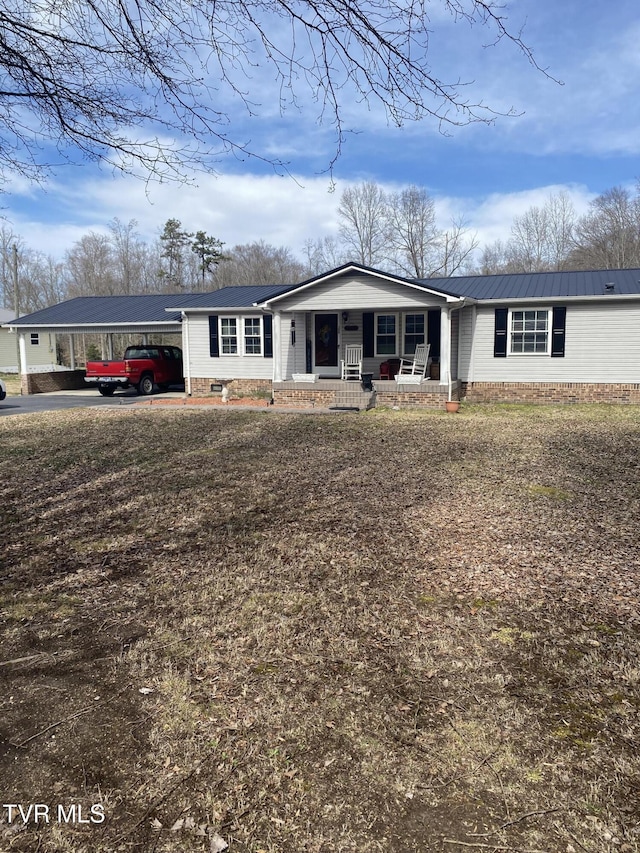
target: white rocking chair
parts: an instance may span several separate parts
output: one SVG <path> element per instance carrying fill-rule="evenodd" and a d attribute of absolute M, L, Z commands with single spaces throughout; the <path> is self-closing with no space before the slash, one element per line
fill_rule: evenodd
<path fill-rule="evenodd" d="M 361 380 L 362 372 L 362 365 L 363 349 L 362 345 L 347 345 L 345 348 L 345 355 L 341 362 L 341 376 L 342 380 Z"/>
<path fill-rule="evenodd" d="M 430 344 L 417 344 L 413 359 L 401 359 L 400 368 L 395 378 L 397 384 L 419 384 L 427 378 L 427 372 L 430 362 L 429 356 Z"/>

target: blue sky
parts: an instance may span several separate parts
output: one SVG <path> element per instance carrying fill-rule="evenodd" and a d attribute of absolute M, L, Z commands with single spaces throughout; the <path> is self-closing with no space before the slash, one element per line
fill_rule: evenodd
<path fill-rule="evenodd" d="M 507 237 L 513 217 L 562 189 L 569 193 L 578 212 L 585 212 L 591 198 L 615 185 L 634 187 L 640 175 L 640 11 L 636 0 L 563 0 L 516 0 L 505 8 L 511 28 L 523 28 L 523 39 L 533 50 L 538 66 L 548 69 L 551 78 L 532 67 L 513 45 L 505 41 L 487 47 L 488 33 L 437 20 L 431 46 L 433 63 L 443 78 L 469 80 L 468 95 L 504 112 L 515 109 L 514 117 L 497 117 L 494 124 L 451 128 L 446 136 L 429 120 L 399 128 L 390 127 L 382 109 L 347 98 L 344 108 L 348 134 L 334 171 L 335 189 L 324 171 L 333 153 L 334 140 L 329 127 L 317 125 L 317 106 L 301 98 L 300 109 L 279 115 L 268 75 L 262 73 L 252 81 L 252 94 L 263 103 L 257 118 L 234 112 L 233 127 L 256 146 L 289 162 L 293 178 L 279 175 L 259 160 L 221 159 L 217 176 L 196 176 L 197 186 L 156 185 L 114 175 L 111 170 L 87 163 L 61 167 L 44 190 L 17 180 L 2 201 L 4 218 L 30 247 L 58 257 L 87 231 L 104 231 L 114 216 L 125 222 L 136 218 L 141 236 L 153 240 L 168 218 L 179 218 L 187 230 L 203 230 L 230 245 L 262 239 L 300 254 L 305 241 L 337 233 L 336 210 L 343 187 L 369 179 L 391 190 L 413 183 L 426 187 L 435 201 L 440 222 L 445 228 L 452 216 L 462 216 L 482 243 Z"/>

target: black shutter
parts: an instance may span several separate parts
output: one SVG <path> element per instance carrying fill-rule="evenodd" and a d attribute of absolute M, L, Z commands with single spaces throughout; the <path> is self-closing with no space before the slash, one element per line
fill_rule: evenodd
<path fill-rule="evenodd" d="M 440 359 L 441 337 L 441 313 L 440 309 L 429 309 L 427 320 L 427 341 L 430 345 L 430 350 L 429 355 L 434 361 Z"/>
<path fill-rule="evenodd" d="M 263 317 L 264 352 L 264 358 L 273 358 L 273 346 L 272 323 L 272 315 L 266 313 Z"/>
<path fill-rule="evenodd" d="M 218 325 L 218 315 L 209 315 L 209 332 L 210 354 L 211 357 L 219 357 L 219 348 Z"/>
<path fill-rule="evenodd" d="M 507 357 L 507 333 L 508 309 L 504 308 L 495 308 L 495 315 L 494 350 L 494 357 Z"/>
<path fill-rule="evenodd" d="M 374 357 L 375 353 L 374 330 L 374 314 L 371 312 L 365 312 L 363 315 L 363 356 L 366 358 Z"/>
<path fill-rule="evenodd" d="M 566 315 L 566 307 L 554 307 L 552 313 L 552 336 L 551 357 L 564 357 L 565 353 L 565 337 Z"/>

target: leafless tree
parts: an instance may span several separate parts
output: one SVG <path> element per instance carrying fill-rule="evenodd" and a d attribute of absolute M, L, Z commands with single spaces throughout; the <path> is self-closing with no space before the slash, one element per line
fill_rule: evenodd
<path fill-rule="evenodd" d="M 49 256 L 26 248 L 19 256 L 19 280 L 21 313 L 29 313 L 57 303 L 63 300 L 66 294 L 66 285 L 63 264 Z"/>
<path fill-rule="evenodd" d="M 443 19 L 480 34 L 481 41 L 510 40 L 533 66 L 538 67 L 516 24 L 511 27 L 498 0 L 434 0 L 433 13 L 423 0 L 248 0 L 241 3 L 231 0 L 125 0 L 0 0 L 0 172 L 19 172 L 31 178 L 42 177 L 52 162 L 48 145 L 53 144 L 64 157 L 68 145 L 90 157 L 103 159 L 130 173 L 140 165 L 146 173 L 166 178 L 197 166 L 213 168 L 221 153 L 252 154 L 274 162 L 266 151 L 253 150 L 231 119 L 240 105 L 250 117 L 262 108 L 249 93 L 258 74 L 262 85 L 274 85 L 281 112 L 301 108 L 303 94 L 321 106 L 319 119 L 335 128 L 338 153 L 343 139 L 343 105 L 357 98 L 384 106 L 390 120 L 398 124 L 430 117 L 443 125 L 494 120 L 495 114 L 481 99 L 470 99 L 467 81 L 442 79 L 430 48 L 434 40 L 448 37 L 437 30 Z"/>
<path fill-rule="evenodd" d="M 592 202 L 590 211 L 578 220 L 575 231 L 575 247 L 570 260 L 576 268 L 587 269 L 603 269 L 640 267 L 640 186 L 635 195 L 624 187 L 614 187 L 601 195 Z"/>
<path fill-rule="evenodd" d="M 412 185 L 397 193 L 390 195 L 387 201 L 385 215 L 387 224 L 386 235 L 387 250 L 395 263 L 403 274 L 417 278 L 427 278 L 431 273 L 440 236 L 436 224 L 434 201 L 424 188 Z"/>
<path fill-rule="evenodd" d="M 369 180 L 358 185 L 346 188 L 341 195 L 338 211 L 340 222 L 340 237 L 345 253 L 350 260 L 370 267 L 381 266 L 388 255 L 388 207 L 386 195 L 380 186 Z"/>
<path fill-rule="evenodd" d="M 124 223 L 115 217 L 109 224 L 111 250 L 113 259 L 113 272 L 118 284 L 118 292 L 124 294 L 133 294 L 142 292 L 141 286 L 144 279 L 144 268 L 148 261 L 148 249 L 136 230 L 138 224 L 135 219 L 131 219 L 128 223 Z"/>
<path fill-rule="evenodd" d="M 532 206 L 521 215 L 514 218 L 511 228 L 511 237 L 505 242 L 499 240 L 483 248 L 477 272 L 481 274 L 511 273 L 545 271 L 555 271 L 569 268 L 573 265 L 572 256 L 577 218 L 574 206 L 567 192 L 560 192 L 549 196 L 543 206 Z"/>
<path fill-rule="evenodd" d="M 303 248 L 304 256 L 306 260 L 307 274 L 310 277 L 321 274 L 347 263 L 349 259 L 340 241 L 335 237 L 330 235 L 320 239 L 306 241 Z"/>
<path fill-rule="evenodd" d="M 436 244 L 437 253 L 435 257 L 436 265 L 432 266 L 430 276 L 439 276 L 448 277 L 467 272 L 471 264 L 474 252 L 478 246 L 478 240 L 476 235 L 470 232 L 463 218 L 452 219 L 450 228 L 439 234 Z"/>
<path fill-rule="evenodd" d="M 112 247 L 108 236 L 94 232 L 90 232 L 79 239 L 67 252 L 65 258 L 65 265 L 68 283 L 67 292 L 69 297 L 92 295 L 113 295 L 120 292 L 119 284 L 114 274 Z"/>
<path fill-rule="evenodd" d="M 532 206 L 522 215 L 515 218 L 512 226 L 509 244 L 509 259 L 512 267 L 521 272 L 556 270 L 564 268 L 573 245 L 573 233 L 576 217 L 574 207 L 566 193 L 561 193 L 556 195 L 552 195 L 542 207 Z"/>
<path fill-rule="evenodd" d="M 22 248 L 22 241 L 20 237 L 16 235 L 11 227 L 8 223 L 3 223 L 0 229 L 0 280 L 1 294 L 0 305 L 6 309 L 15 309 L 14 256 L 14 247 L 17 250 Z"/>
<path fill-rule="evenodd" d="M 293 284 L 305 278 L 306 268 L 300 261 L 296 260 L 289 249 L 285 247 L 275 247 L 262 241 L 257 241 L 249 244 L 237 245 L 226 253 L 227 259 L 221 262 L 215 270 L 214 282 L 216 287 L 243 285 Z"/>

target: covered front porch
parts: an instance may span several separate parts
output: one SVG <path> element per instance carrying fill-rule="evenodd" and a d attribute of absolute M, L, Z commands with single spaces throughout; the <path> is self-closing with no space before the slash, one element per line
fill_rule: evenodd
<path fill-rule="evenodd" d="M 463 302 L 459 297 L 430 287 L 428 282 L 411 281 L 353 265 L 346 266 L 265 300 L 259 307 L 272 315 L 273 337 L 273 396 L 276 403 L 310 403 L 349 408 L 368 408 L 374 405 L 421 405 L 440 408 L 459 391 L 457 379 L 459 312 Z M 417 376 L 406 382 L 394 379 L 402 360 L 411 361 L 420 347 L 428 349 L 429 364 Z M 360 354 L 358 369 L 349 381 L 343 368 L 349 351 L 354 349 Z"/>

